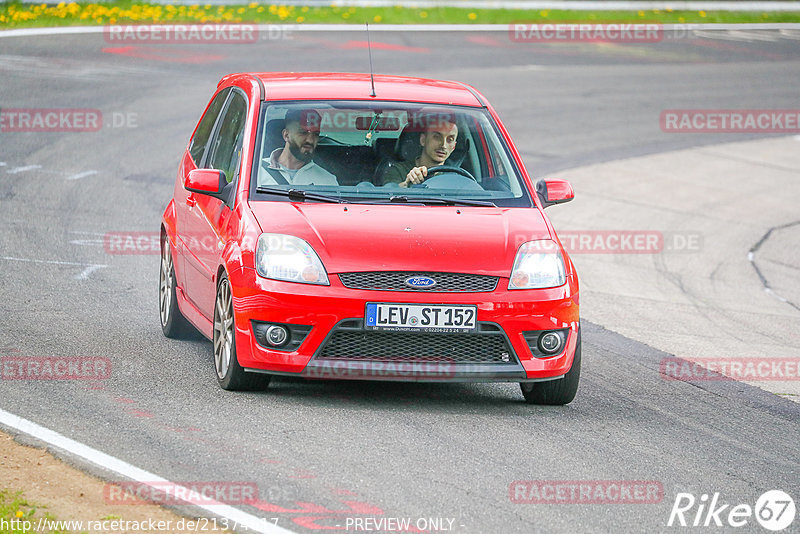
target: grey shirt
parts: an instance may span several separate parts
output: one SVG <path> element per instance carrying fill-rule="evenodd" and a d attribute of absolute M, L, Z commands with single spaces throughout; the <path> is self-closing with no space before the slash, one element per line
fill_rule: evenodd
<path fill-rule="evenodd" d="M 296 185 L 313 185 L 334 186 L 339 185 L 336 177 L 312 161 L 307 163 L 298 169 L 289 169 L 281 165 L 278 160 L 284 148 L 281 147 L 274 150 L 271 154 L 267 162 L 269 168 L 279 171 L 289 184 Z M 271 174 L 262 170 L 259 174 L 258 185 L 275 185 L 278 183 Z"/>

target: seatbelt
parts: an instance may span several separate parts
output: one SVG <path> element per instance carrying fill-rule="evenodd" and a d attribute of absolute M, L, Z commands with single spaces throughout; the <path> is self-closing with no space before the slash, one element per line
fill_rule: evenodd
<path fill-rule="evenodd" d="M 289 183 L 279 170 L 271 167 L 267 163 L 266 166 L 264 161 L 261 166 L 266 169 L 275 180 L 278 185 L 290 185 Z"/>
<path fill-rule="evenodd" d="M 269 172 L 279 185 L 290 185 L 289 183 L 279 170 L 267 166 L 267 171 Z"/>

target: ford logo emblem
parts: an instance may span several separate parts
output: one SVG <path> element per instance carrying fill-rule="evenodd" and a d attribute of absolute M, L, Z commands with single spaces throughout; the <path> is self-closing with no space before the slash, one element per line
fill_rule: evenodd
<path fill-rule="evenodd" d="M 435 280 L 429 277 L 425 276 L 413 276 L 405 279 L 405 284 L 413 288 L 428 288 L 434 286 L 437 282 Z"/>

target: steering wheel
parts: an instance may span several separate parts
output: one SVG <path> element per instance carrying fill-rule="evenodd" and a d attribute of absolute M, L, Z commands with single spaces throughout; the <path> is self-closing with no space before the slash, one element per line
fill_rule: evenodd
<path fill-rule="evenodd" d="M 477 182 L 476 178 L 467 171 L 461 167 L 444 165 L 429 167 L 427 170 L 429 177 L 431 173 L 442 172 L 446 172 L 455 173 L 461 175 L 470 179 Z"/>

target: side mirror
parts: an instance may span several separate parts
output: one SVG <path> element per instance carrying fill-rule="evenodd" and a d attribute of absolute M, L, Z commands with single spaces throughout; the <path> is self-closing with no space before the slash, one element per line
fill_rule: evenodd
<path fill-rule="evenodd" d="M 187 191 L 213 196 L 219 198 L 223 190 L 228 183 L 224 171 L 213 169 L 195 169 L 190 171 L 184 182 L 184 187 Z"/>
<path fill-rule="evenodd" d="M 548 180 L 540 180 L 536 182 L 536 192 L 542 204 L 545 208 L 551 205 L 567 202 L 574 198 L 574 193 L 571 184 L 565 180 L 552 179 Z"/>

